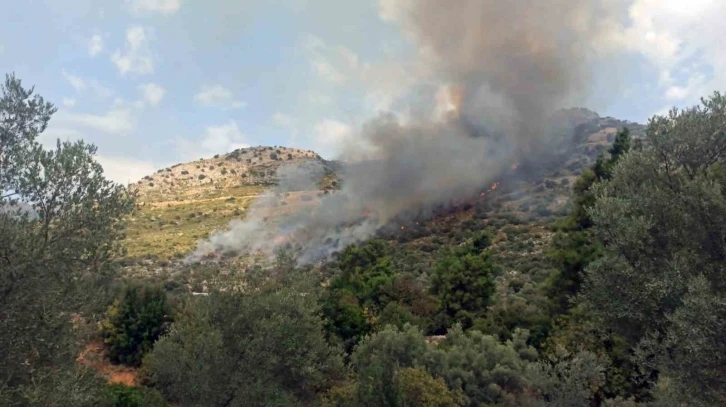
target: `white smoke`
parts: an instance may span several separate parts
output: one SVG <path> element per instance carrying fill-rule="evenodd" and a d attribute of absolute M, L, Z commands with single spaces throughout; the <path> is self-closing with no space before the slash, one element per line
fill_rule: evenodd
<path fill-rule="evenodd" d="M 610 0 L 461 0 L 450 2 L 435 0 L 385 0 L 381 12 L 385 18 L 400 25 L 401 29 L 421 50 L 421 62 L 429 64 L 440 82 L 454 84 L 446 102 L 457 113 L 442 121 L 441 104 L 430 103 L 424 119 L 410 120 L 404 125 L 392 116 L 375 117 L 361 128 L 353 142 L 340 146 L 341 156 L 365 156 L 365 160 L 345 167 L 342 173 L 342 189 L 334 194 L 324 196 L 316 207 L 303 206 L 277 221 L 266 221 L 269 208 L 281 194 L 313 185 L 323 173 L 322 165 L 288 166 L 279 170 L 280 183 L 252 206 L 244 220 L 231 223 L 228 230 L 215 234 L 200 244 L 191 259 L 198 259 L 214 251 L 260 251 L 271 255 L 280 246 L 290 244 L 297 249 L 299 262 L 312 262 L 348 245 L 368 238 L 394 218 L 425 215 L 454 199 L 470 197 L 497 178 L 521 155 L 535 159 L 548 153 L 546 122 L 555 110 L 567 104 L 584 100 L 588 95 L 589 76 L 599 40 L 612 25 L 612 18 L 618 10 Z M 375 216 L 362 216 L 370 210 Z"/>

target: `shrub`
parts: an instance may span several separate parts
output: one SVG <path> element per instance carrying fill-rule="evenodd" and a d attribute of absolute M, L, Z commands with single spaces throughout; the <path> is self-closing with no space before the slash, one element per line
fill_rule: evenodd
<path fill-rule="evenodd" d="M 121 384 L 110 384 L 105 393 L 105 399 L 108 406 L 119 407 L 165 407 L 166 403 L 161 394 L 157 391 L 151 389 L 128 386 Z"/>
<path fill-rule="evenodd" d="M 199 180 L 202 180 L 206 178 L 207 177 L 203 174 L 200 174 L 198 177 Z"/>
<path fill-rule="evenodd" d="M 317 395 L 324 392 L 342 378 L 343 365 L 339 350 L 329 346 L 324 337 L 316 295 L 299 295 L 299 288 L 286 283 L 282 286 L 266 288 L 257 284 L 247 293 L 215 292 L 191 302 L 169 335 L 163 337 L 144 361 L 149 381 L 171 400 L 185 406 L 197 405 L 212 406 L 297 406 L 312 405 Z M 306 286 L 306 293 L 313 293 Z"/>
<path fill-rule="evenodd" d="M 435 270 L 431 282 L 431 292 L 438 297 L 440 304 L 440 312 L 439 319 L 443 324 L 440 328 L 447 328 L 452 321 L 462 323 L 465 328 L 470 327 L 476 317 L 484 312 L 494 289 L 493 274 L 495 274 L 495 267 L 487 253 L 478 253 L 489 244 L 488 235 L 483 234 L 471 246 L 447 252 L 437 261 Z"/>
<path fill-rule="evenodd" d="M 121 298 L 115 301 L 107 310 L 106 317 L 101 323 L 101 330 L 112 362 L 135 366 L 139 365 L 144 354 L 152 349 L 154 342 L 166 331 L 169 321 L 169 311 L 165 292 L 159 287 L 151 286 L 127 285 L 124 289 Z"/>

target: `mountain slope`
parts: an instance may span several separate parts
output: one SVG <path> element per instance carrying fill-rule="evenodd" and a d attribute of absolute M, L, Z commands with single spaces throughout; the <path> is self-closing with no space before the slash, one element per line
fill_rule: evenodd
<path fill-rule="evenodd" d="M 269 206 L 269 216 L 277 216 L 300 206 L 315 206 L 320 196 L 338 187 L 337 173 L 341 164 L 326 161 L 314 152 L 283 147 L 253 147 L 166 168 L 139 181 L 135 186 L 139 194 L 140 209 L 130 221 L 126 244 L 128 255 L 124 263 L 128 272 L 138 275 L 165 274 L 176 269 L 173 264 L 190 253 L 198 242 L 217 230 L 224 229 L 232 220 L 244 218 L 246 210 L 268 187 L 276 184 L 276 171 L 282 164 L 312 162 L 321 164 L 326 170 L 316 189 L 285 193 Z M 601 153 L 605 152 L 620 128 L 627 125 L 636 139 L 642 135 L 643 126 L 607 117 L 603 118 L 586 109 L 569 109 L 561 112 L 558 118 L 563 136 L 562 149 L 555 158 L 536 168 L 518 168 L 492 186 L 482 186 L 482 196 L 475 200 L 458 203 L 430 219 L 423 219 L 405 224 L 397 224 L 380 231 L 379 235 L 408 247 L 425 249 L 419 254 L 424 262 L 430 262 L 438 246 L 465 241 L 471 231 L 490 226 L 499 229 L 498 242 L 503 256 L 516 260 L 517 256 L 531 254 L 529 249 L 541 252 L 548 244 L 549 233 L 544 229 L 549 220 L 566 210 L 574 179 Z M 525 249 L 523 253 L 513 254 L 512 248 Z"/>
<path fill-rule="evenodd" d="M 317 162 L 328 168 L 331 164 L 312 151 L 283 147 L 254 147 L 235 150 L 229 153 L 187 163 L 181 163 L 161 170 L 138 181 L 132 188 L 138 193 L 139 210 L 130 220 L 125 243 L 128 253 L 125 262 L 129 270 L 142 274 L 151 270 L 161 272 L 172 260 L 181 258 L 194 248 L 197 242 L 216 230 L 223 228 L 232 220 L 241 218 L 248 207 L 266 188 L 276 182 L 275 173 L 280 166 L 290 163 Z M 329 171 L 319 184 L 321 192 L 329 190 L 336 181 L 333 172 Z"/>

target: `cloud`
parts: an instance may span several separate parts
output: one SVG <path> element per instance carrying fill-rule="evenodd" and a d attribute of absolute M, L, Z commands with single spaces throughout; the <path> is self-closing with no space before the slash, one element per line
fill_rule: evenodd
<path fill-rule="evenodd" d="M 235 99 L 233 93 L 228 89 L 220 85 L 204 85 L 196 95 L 195 94 L 194 100 L 198 103 L 205 106 L 211 106 L 226 109 L 237 109 L 246 107 L 246 103 Z"/>
<path fill-rule="evenodd" d="M 290 142 L 292 143 L 296 142 L 299 132 L 298 125 L 296 120 L 290 116 L 279 112 L 276 112 L 271 118 L 273 123 L 278 126 L 288 131 L 290 135 Z"/>
<path fill-rule="evenodd" d="M 123 50 L 116 50 L 111 57 L 111 59 L 121 74 L 134 73 L 141 75 L 146 75 L 154 72 L 154 59 L 148 44 L 149 40 L 149 33 L 146 28 L 139 26 L 132 26 L 127 29 L 126 34 L 126 40 Z"/>
<path fill-rule="evenodd" d="M 353 128 L 349 125 L 339 121 L 331 119 L 325 119 L 314 125 L 314 150 L 320 154 L 329 157 L 336 156 L 341 152 L 339 149 L 340 147 L 351 143 L 353 132 Z M 353 159 L 353 157 L 345 157 L 349 159 Z"/>
<path fill-rule="evenodd" d="M 157 84 L 153 83 L 148 83 L 139 86 L 139 89 L 142 91 L 144 100 L 153 106 L 157 106 L 163 98 L 166 92 L 164 88 Z"/>
<path fill-rule="evenodd" d="M 177 148 L 184 158 L 190 160 L 217 154 L 224 154 L 236 149 L 249 147 L 246 135 L 240 131 L 235 121 L 229 121 L 228 123 L 216 126 L 210 126 L 205 129 L 204 136 L 201 141 L 193 141 L 186 139 L 176 139 Z"/>
<path fill-rule="evenodd" d="M 634 0 L 628 11 L 631 24 L 620 36 L 618 44 L 645 57 L 649 64 L 658 71 L 659 77 L 657 84 L 664 98 L 670 102 L 689 105 L 698 102 L 698 98 L 726 87 L 726 56 L 723 52 L 722 38 L 726 37 L 726 27 L 722 22 L 726 15 L 726 5 L 723 1 L 709 0 L 694 0 L 686 2 L 678 0 Z"/>
<path fill-rule="evenodd" d="M 106 178 L 118 183 L 126 184 L 134 182 L 142 178 L 146 175 L 152 174 L 157 168 L 153 165 L 151 161 L 134 159 L 132 158 L 100 154 L 95 157 L 96 161 L 100 163 L 104 169 L 104 174 Z M 63 121 L 59 121 L 54 118 L 49 128 L 40 135 L 39 140 L 45 149 L 55 149 L 57 140 L 64 141 L 74 141 L 86 139 L 84 132 L 77 128 L 72 127 L 73 122 Z"/>
<path fill-rule="evenodd" d="M 146 13 L 158 13 L 168 15 L 176 13 L 180 8 L 181 4 L 181 0 L 127 0 L 126 2 L 129 6 L 132 12 L 137 14 Z"/>
<path fill-rule="evenodd" d="M 124 184 L 124 185 L 135 182 L 147 175 L 152 174 L 156 171 L 157 167 L 150 161 L 139 160 L 122 157 L 100 155 L 96 155 L 96 161 L 103 167 L 106 178 L 118 183 Z"/>
<path fill-rule="evenodd" d="M 318 77 L 338 87 L 341 91 L 346 92 L 350 91 L 363 94 L 360 99 L 362 105 L 361 117 L 369 117 L 384 111 L 388 112 L 393 110 L 395 102 L 401 100 L 410 89 L 425 82 L 431 74 L 429 68 L 417 61 L 394 55 L 386 55 L 385 58 L 370 61 L 362 59 L 357 53 L 345 46 L 327 43 L 317 36 L 307 34 L 301 41 L 301 47 L 307 55 L 310 68 Z M 322 100 L 316 99 L 314 103 L 324 104 Z"/>
<path fill-rule="evenodd" d="M 339 55 L 333 55 L 327 45 L 318 37 L 309 34 L 303 42 L 304 49 L 307 51 L 311 68 L 322 78 L 334 83 L 341 83 L 346 80 L 347 76 L 336 66 L 336 62 L 340 62 L 341 59 L 346 59 L 346 63 L 352 60 L 357 60 L 357 56 L 349 50 L 341 52 Z"/>
<path fill-rule="evenodd" d="M 246 136 L 242 133 L 240 131 L 235 121 L 230 121 L 229 123 L 218 126 L 211 126 L 206 129 L 205 136 L 202 142 L 201 147 L 206 150 L 210 151 L 225 152 L 240 148 L 248 147 L 249 145 L 245 142 Z"/>
<path fill-rule="evenodd" d="M 85 90 L 86 86 L 86 82 L 81 78 L 77 76 L 70 74 L 65 71 L 63 71 L 63 75 L 65 78 L 70 84 L 74 89 L 77 93 L 78 92 Z"/>
<path fill-rule="evenodd" d="M 84 128 L 96 130 L 108 134 L 124 134 L 129 132 L 135 128 L 134 119 L 130 110 L 124 107 L 114 106 L 107 112 L 103 114 L 71 113 L 64 111 L 59 111 L 54 117 L 54 126 L 60 129 L 67 129 Z"/>
<path fill-rule="evenodd" d="M 379 0 L 379 16 L 383 21 L 388 22 L 394 22 L 400 19 L 403 14 L 407 9 L 411 7 L 411 0 L 404 1 L 398 0 Z"/>
<path fill-rule="evenodd" d="M 88 89 L 90 89 L 97 97 L 106 98 L 110 97 L 113 93 L 111 89 L 103 85 L 98 81 L 94 79 L 84 79 L 78 76 L 69 73 L 64 70 L 62 73 L 64 77 L 77 93 L 81 93 Z"/>
<path fill-rule="evenodd" d="M 104 47 L 104 43 L 103 38 L 99 35 L 94 35 L 89 39 L 88 46 L 88 51 L 90 56 L 94 56 L 98 55 L 102 51 Z"/>
<path fill-rule="evenodd" d="M 278 125 L 282 127 L 287 128 L 289 129 L 294 128 L 294 119 L 291 117 L 282 113 L 278 112 L 276 112 L 272 117 L 273 122 Z"/>
<path fill-rule="evenodd" d="M 74 104 L 76 103 L 75 99 L 65 97 L 67 98 L 63 98 L 63 105 L 66 107 L 71 108 L 76 105 Z"/>

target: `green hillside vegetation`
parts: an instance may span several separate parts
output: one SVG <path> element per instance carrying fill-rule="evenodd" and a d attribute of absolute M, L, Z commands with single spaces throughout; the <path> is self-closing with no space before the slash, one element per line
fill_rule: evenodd
<path fill-rule="evenodd" d="M 129 220 L 129 224 L 124 242 L 128 260 L 141 260 L 145 259 L 167 261 L 177 259 L 189 253 L 200 239 L 207 237 L 210 233 L 223 228 L 233 219 L 239 219 L 258 195 L 265 189 L 259 186 L 241 186 L 224 189 L 224 195 L 218 190 L 202 195 L 199 199 L 170 202 L 147 200 Z"/>
<path fill-rule="evenodd" d="M 652 118 L 646 127 L 602 117 L 581 108 L 564 112 L 561 120 L 575 130 L 573 142 L 535 171 L 513 170 L 482 196 L 427 218 L 399 224 L 316 265 L 298 267 L 291 253 L 281 250 L 272 264 L 236 257 L 190 265 L 177 262 L 203 237 L 242 216 L 267 185 L 276 183 L 274 169 L 285 161 L 323 160 L 311 152 L 280 147 L 254 147 L 164 169 L 128 189 L 107 181 L 93 158 L 95 147 L 81 143 L 59 143 L 57 149 L 45 152 L 37 141 L 56 110 L 10 74 L 2 87 L 0 134 L 0 180 L 3 210 L 0 214 L 0 342 L 0 405 L 77 406 L 526 406 L 693 407 L 726 405 L 726 288 L 723 277 L 726 254 L 726 96 L 716 93 L 696 107 Z M 109 384 L 106 372 L 76 361 L 83 346 L 95 340 L 104 344 L 109 363 L 128 365 L 135 377 L 129 385 Z M 310 204 L 340 183 L 331 166 L 316 190 L 291 192 L 268 210 L 275 217 L 297 205 Z"/>

